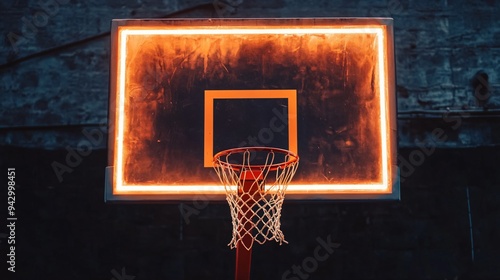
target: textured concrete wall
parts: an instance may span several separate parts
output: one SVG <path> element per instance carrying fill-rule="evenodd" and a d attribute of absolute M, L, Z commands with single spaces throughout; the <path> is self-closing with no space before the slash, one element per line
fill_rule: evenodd
<path fill-rule="evenodd" d="M 341 244 L 307 276 L 311 279 L 499 279 L 500 247 L 500 181 L 498 167 L 500 129 L 496 110 L 498 106 L 500 26 L 497 19 L 500 8 L 499 1 L 429 1 L 365 0 L 309 1 L 289 0 L 267 1 L 229 1 L 236 6 L 214 9 L 213 1 L 157 1 L 147 0 L 107 1 L 58 0 L 58 6 L 42 5 L 56 0 L 0 1 L 0 27 L 4 40 L 0 40 L 0 168 L 16 167 L 18 225 L 17 230 L 17 265 L 20 273 L 4 278 L 7 234 L 0 229 L 0 259 L 3 279 L 228 279 L 232 277 L 235 253 L 227 248 L 231 227 L 227 205 L 209 202 L 187 221 L 178 209 L 183 205 L 195 208 L 195 200 L 180 204 L 143 205 L 103 203 L 104 168 L 107 164 L 105 149 L 90 150 L 59 179 L 52 168 L 54 162 L 68 162 L 67 144 L 74 147 L 85 138 L 85 129 L 99 129 L 98 124 L 106 120 L 109 76 L 109 23 L 112 18 L 133 18 L 158 17 L 182 10 L 177 17 L 390 16 L 395 18 L 395 29 L 400 139 L 400 156 L 402 201 L 392 202 L 340 202 L 285 203 L 282 224 L 289 245 L 279 246 L 271 243 L 255 248 L 253 266 L 253 279 L 288 279 L 282 276 L 295 265 L 301 266 L 313 256 L 320 237 Z M 485 84 L 470 85 L 470 80 L 481 69 L 488 75 L 489 91 L 492 95 L 488 101 L 473 99 L 474 89 L 484 95 Z M 439 149 L 439 147 L 470 147 L 476 145 L 494 146 L 471 149 Z M 470 209 L 475 247 L 472 251 L 468 204 Z M 447 140 L 439 141 L 431 136 L 440 130 Z M 103 148 L 106 141 L 95 141 L 92 148 Z M 41 147 L 36 149 L 17 148 L 13 145 Z M 25 40 L 13 45 L 16 36 L 22 36 Z"/>
<path fill-rule="evenodd" d="M 0 40 L 0 90 L 2 97 L 0 104 L 0 123 L 1 127 L 24 126 L 95 125 L 106 121 L 107 109 L 110 49 L 108 32 L 111 18 L 134 18 L 163 17 L 178 11 L 176 17 L 279 17 L 350 16 L 354 17 L 385 16 L 394 18 L 397 73 L 398 103 L 400 113 L 418 110 L 455 109 L 479 109 L 470 81 L 477 71 L 482 70 L 488 75 L 489 98 L 486 103 L 489 108 L 500 108 L 499 95 L 500 24 L 496 18 L 500 8 L 500 1 L 406 1 L 390 0 L 368 1 L 300 1 L 292 0 L 270 1 L 229 1 L 233 6 L 210 1 L 108 1 L 27 0 L 23 1 L 5 1 L 0 4 L 0 27 L 4 40 Z M 30 146 L 63 147 L 67 144 L 75 144 L 82 134 L 72 135 L 65 131 L 29 134 L 2 129 L 2 143 Z M 407 134 L 401 134 L 402 145 L 413 146 L 412 141 Z M 404 127 L 409 124 L 403 121 L 400 125 Z M 476 83 L 476 88 L 483 86 Z"/>

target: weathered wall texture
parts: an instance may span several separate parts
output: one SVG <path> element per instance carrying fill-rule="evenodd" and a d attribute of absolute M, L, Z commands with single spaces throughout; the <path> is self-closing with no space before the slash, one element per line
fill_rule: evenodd
<path fill-rule="evenodd" d="M 4 40 L 0 41 L 0 90 L 2 94 L 0 121 L 1 127 L 40 126 L 95 125 L 106 121 L 107 111 L 110 48 L 109 43 L 109 29 L 111 18 L 139 18 L 172 16 L 185 17 L 343 17 L 389 16 L 395 19 L 395 38 L 397 73 L 398 103 L 400 115 L 401 146 L 415 146 L 413 135 L 404 131 L 413 127 L 405 119 L 415 117 L 414 113 L 423 110 L 432 111 L 434 118 L 444 118 L 445 110 L 481 109 L 486 106 L 495 112 L 484 117 L 484 122 L 491 122 L 491 115 L 499 115 L 495 108 L 500 108 L 499 84 L 500 56 L 500 25 L 497 19 L 500 3 L 495 1 L 406 1 L 390 0 L 368 1 L 298 1 L 292 0 L 270 1 L 229 1 L 233 6 L 210 1 L 104 1 L 34 0 L 30 1 L 5 1 L 0 4 L 0 28 L 3 32 Z M 82 133 L 74 135 L 58 127 L 59 132 L 29 133 L 24 130 L 2 130 L 2 143 L 40 147 L 63 147 L 68 144 L 75 145 Z M 475 142 L 451 142 L 450 146 L 492 144 L 500 140 L 481 137 Z M 471 79 L 481 69 L 487 74 L 479 82 L 471 87 Z M 479 92 L 480 100 L 474 99 L 474 90 L 488 88 L 489 92 Z M 428 127 L 419 132 L 421 137 L 426 138 Z"/>
<path fill-rule="evenodd" d="M 112 18 L 162 17 L 181 10 L 176 17 L 394 16 L 398 89 L 401 185 L 401 201 L 285 203 L 282 224 L 289 245 L 265 244 L 254 249 L 253 279 L 348 279 L 498 279 L 500 258 L 500 175 L 498 168 L 500 130 L 498 119 L 499 97 L 500 1 L 437 0 L 433 1 L 401 0 L 273 1 L 227 0 L 236 7 L 216 5 L 212 1 L 138 0 L 117 1 L 49 0 L 0 1 L 0 28 L 4 40 L 0 40 L 0 170 L 15 166 L 17 173 L 17 206 L 20 224 L 17 228 L 17 266 L 20 272 L 11 279 L 231 279 L 235 253 L 227 248 L 231 227 L 227 205 L 203 201 L 187 201 L 182 204 L 140 205 L 132 204 L 104 204 L 103 199 L 104 169 L 107 163 L 103 128 L 98 125 L 106 121 L 109 71 L 109 25 Z M 314 250 L 328 237 L 339 246 L 314 268 Z M 0 230 L 0 259 L 3 279 L 7 234 Z M 73 149 L 83 140 L 92 140 L 90 150 L 77 157 Z M 70 169 L 58 178 L 52 167 L 53 162 L 63 163 Z M 473 87 L 470 80 L 480 69 L 483 73 Z M 194 214 L 186 216 L 178 209 L 193 208 Z M 474 90 L 481 96 L 491 95 L 488 101 L 474 98 Z M 299 267 L 307 275 L 293 274 L 294 265 Z M 444 141 L 437 141 L 433 135 L 439 134 Z M 462 147 L 487 146 L 472 149 Z"/>

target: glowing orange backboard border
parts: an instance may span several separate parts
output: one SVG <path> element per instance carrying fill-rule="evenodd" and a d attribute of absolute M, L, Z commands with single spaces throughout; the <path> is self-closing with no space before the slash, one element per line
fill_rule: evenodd
<path fill-rule="evenodd" d="M 377 53 L 380 100 L 380 134 L 382 158 L 380 163 L 382 167 L 382 181 L 338 185 L 334 184 L 300 185 L 291 183 L 287 190 L 287 199 L 399 199 L 399 177 L 396 162 L 396 125 L 395 74 L 392 23 L 392 19 L 383 18 L 331 18 L 309 19 L 191 19 L 151 20 L 112 20 L 109 120 L 108 159 L 109 165 L 106 170 L 105 201 L 191 200 L 201 196 L 211 200 L 225 200 L 225 189 L 217 180 L 211 185 L 184 185 L 180 186 L 148 185 L 126 185 L 123 180 L 123 148 L 125 109 L 125 84 L 126 46 L 127 36 L 170 34 L 284 34 L 338 34 L 361 33 L 375 34 L 377 38 Z M 213 100 L 218 99 L 251 98 L 286 98 L 289 103 L 289 149 L 297 153 L 296 94 L 295 90 L 205 90 L 204 132 L 204 167 L 210 166 L 213 153 L 212 137 L 213 129 Z"/>

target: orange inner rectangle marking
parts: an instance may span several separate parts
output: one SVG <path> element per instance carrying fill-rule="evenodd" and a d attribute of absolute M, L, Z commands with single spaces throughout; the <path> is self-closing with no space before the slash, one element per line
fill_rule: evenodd
<path fill-rule="evenodd" d="M 298 154 L 298 148 L 297 139 L 298 135 L 297 128 L 297 95 L 296 90 L 205 90 L 205 97 L 204 128 L 204 167 L 209 168 L 213 166 L 213 158 L 214 154 L 213 147 L 213 105 L 215 99 L 275 99 L 287 99 L 288 103 L 288 125 L 289 129 L 288 134 L 289 146 L 289 150 L 297 154 Z"/>

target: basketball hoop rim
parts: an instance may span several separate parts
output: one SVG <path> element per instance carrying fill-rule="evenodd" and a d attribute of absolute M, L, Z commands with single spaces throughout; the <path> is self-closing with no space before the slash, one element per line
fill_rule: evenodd
<path fill-rule="evenodd" d="M 230 168 L 236 171 L 239 171 L 249 167 L 251 170 L 256 169 L 260 170 L 267 169 L 270 171 L 275 171 L 279 169 L 283 169 L 293 164 L 298 162 L 299 156 L 295 153 L 288 150 L 279 148 L 271 147 L 240 147 L 238 148 L 233 148 L 221 151 L 215 154 L 213 158 L 214 165 L 221 165 L 225 167 Z M 275 152 L 279 153 L 284 154 L 288 156 L 288 160 L 284 162 L 271 164 L 272 165 L 251 165 L 247 166 L 242 164 L 238 164 L 230 163 L 221 160 L 222 157 L 228 157 L 232 154 L 244 153 L 248 151 L 248 152 L 257 151 L 265 151 L 274 153 Z"/>

